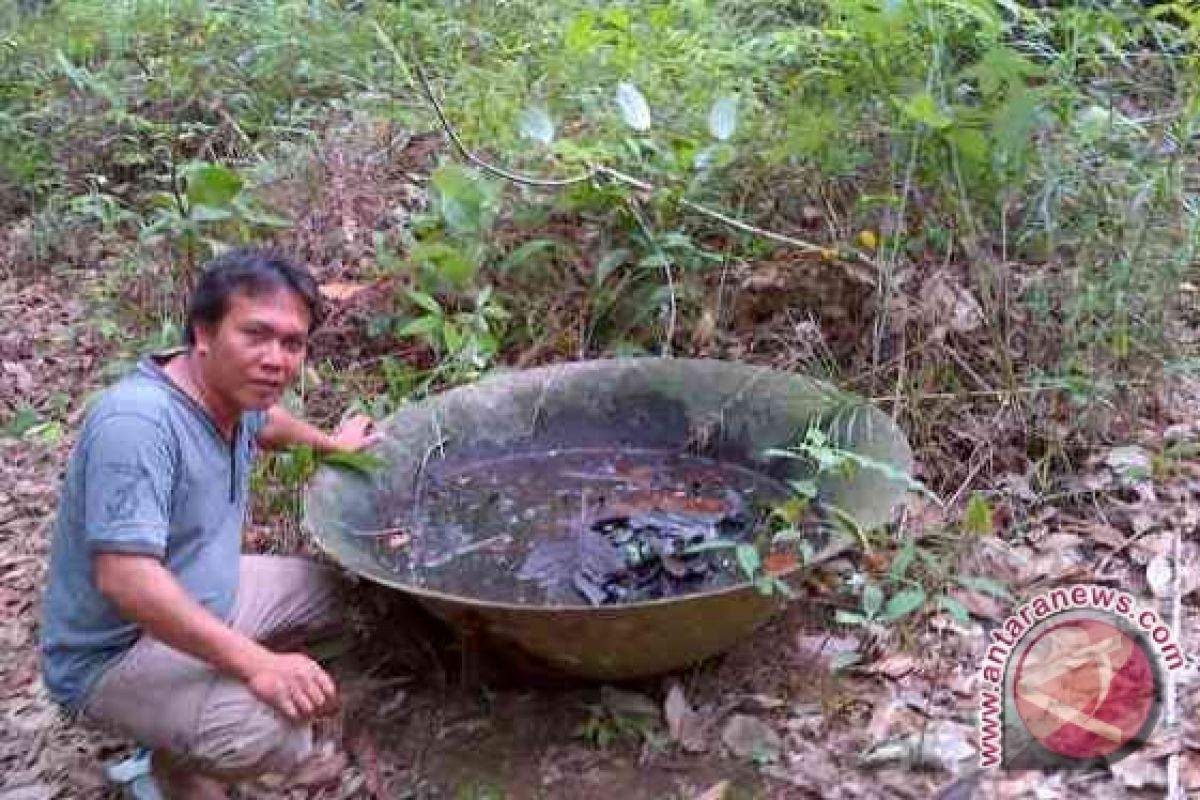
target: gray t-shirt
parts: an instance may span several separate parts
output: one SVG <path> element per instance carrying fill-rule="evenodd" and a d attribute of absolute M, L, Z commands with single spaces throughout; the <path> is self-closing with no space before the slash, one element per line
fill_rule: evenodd
<path fill-rule="evenodd" d="M 141 631 L 96 589 L 91 556 L 100 552 L 147 554 L 160 558 L 189 594 L 221 619 L 228 619 L 237 590 L 242 531 L 247 505 L 250 475 L 256 451 L 255 437 L 266 420 L 263 412 L 246 412 L 236 429 L 232 444 L 223 438 L 207 413 L 166 377 L 155 356 L 145 356 L 134 371 L 98 396 L 89 410 L 67 467 L 54 528 L 49 573 L 42 613 L 41 648 L 43 679 L 52 697 L 72 711 L 81 709 L 99 676 L 135 642 Z"/>

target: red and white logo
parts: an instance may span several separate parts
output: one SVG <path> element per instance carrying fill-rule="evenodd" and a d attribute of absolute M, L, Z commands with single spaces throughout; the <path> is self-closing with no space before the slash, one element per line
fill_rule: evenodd
<path fill-rule="evenodd" d="M 993 633 L 981 670 L 980 759 L 983 768 L 1013 765 L 1113 762 L 1144 745 L 1158 724 L 1164 693 L 1163 667 L 1171 671 L 1184 667 L 1184 658 L 1169 629 L 1154 610 L 1137 607 L 1132 596 L 1107 587 L 1079 586 L 1057 589 L 1026 602 Z"/>

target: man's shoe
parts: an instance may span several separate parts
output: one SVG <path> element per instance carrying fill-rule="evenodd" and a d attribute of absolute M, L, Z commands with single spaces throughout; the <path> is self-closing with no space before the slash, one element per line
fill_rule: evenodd
<path fill-rule="evenodd" d="M 139 748 L 134 754 L 122 760 L 105 764 L 105 777 L 112 784 L 120 788 L 123 797 L 127 800 L 166 800 L 151 772 L 151 751 L 147 748 Z"/>

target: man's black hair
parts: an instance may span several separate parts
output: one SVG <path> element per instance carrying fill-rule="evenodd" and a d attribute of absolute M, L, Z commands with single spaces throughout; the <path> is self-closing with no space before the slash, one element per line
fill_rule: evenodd
<path fill-rule="evenodd" d="M 197 325 L 217 326 L 228 311 L 230 296 L 240 291 L 255 296 L 271 293 L 280 289 L 289 290 L 303 300 L 309 312 L 311 333 L 320 323 L 324 316 L 323 306 L 316 282 L 310 274 L 279 253 L 257 249 L 240 248 L 228 251 L 209 264 L 192 293 L 187 314 L 184 332 L 184 343 L 189 346 L 195 345 L 195 329 Z"/>

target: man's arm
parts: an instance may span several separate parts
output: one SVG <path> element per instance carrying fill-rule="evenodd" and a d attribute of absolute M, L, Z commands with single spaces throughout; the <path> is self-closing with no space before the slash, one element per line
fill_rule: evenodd
<path fill-rule="evenodd" d="M 332 711 L 337 705 L 336 687 L 330 677 L 311 659 L 299 653 L 277 654 L 228 626 L 189 596 L 168 569 L 154 556 L 101 552 L 94 557 L 95 576 L 99 590 L 127 617 L 154 638 L 169 646 L 201 659 L 222 673 L 246 684 L 256 697 L 294 720 L 303 720 Z"/>
<path fill-rule="evenodd" d="M 346 421 L 332 435 L 293 415 L 280 404 L 276 404 L 268 410 L 265 424 L 257 437 L 259 445 L 266 449 L 281 449 L 293 446 L 306 445 L 321 453 L 358 451 L 378 442 L 382 435 L 374 432 L 372 419 L 364 415 L 358 415 Z"/>

